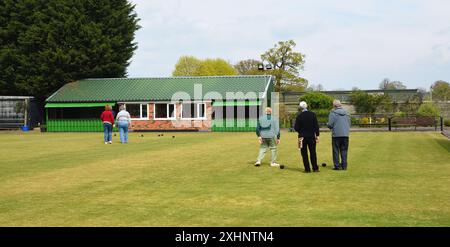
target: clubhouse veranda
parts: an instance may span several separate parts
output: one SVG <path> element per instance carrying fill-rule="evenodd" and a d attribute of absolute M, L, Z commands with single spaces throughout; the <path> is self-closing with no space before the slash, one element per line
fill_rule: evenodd
<path fill-rule="evenodd" d="M 46 100 L 46 112 L 47 132 L 86 132 L 103 131 L 99 115 L 107 104 L 113 106 L 113 111 L 117 113 L 119 105 L 124 104 L 132 117 L 132 129 L 139 131 L 255 131 L 257 120 L 264 106 L 270 106 L 273 89 L 273 77 L 269 75 L 254 75 L 250 76 L 215 76 L 193 77 L 141 78 L 121 78 L 87 79 L 68 83 L 59 89 Z"/>

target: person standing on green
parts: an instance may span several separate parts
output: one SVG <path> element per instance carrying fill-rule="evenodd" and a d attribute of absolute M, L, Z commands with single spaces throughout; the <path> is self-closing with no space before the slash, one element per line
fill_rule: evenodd
<path fill-rule="evenodd" d="M 329 119 L 327 124 L 328 128 L 332 131 L 332 153 L 334 166 L 333 170 L 339 171 L 340 170 L 347 170 L 347 157 L 349 145 L 349 135 L 351 123 L 350 117 L 346 110 L 342 108 L 342 103 L 338 100 L 333 100 L 333 109 L 329 115 Z M 339 154 L 341 158 L 341 162 L 339 162 Z"/>
<path fill-rule="evenodd" d="M 255 166 L 260 166 L 261 162 L 265 155 L 265 154 L 269 148 L 271 151 L 271 162 L 270 166 L 275 167 L 280 167 L 280 164 L 276 163 L 277 155 L 277 146 L 280 142 L 280 132 L 279 123 L 277 119 L 272 116 L 272 109 L 268 107 L 265 110 L 265 114 L 259 118 L 257 125 L 256 132 L 260 146 L 259 154 L 256 161 Z"/>

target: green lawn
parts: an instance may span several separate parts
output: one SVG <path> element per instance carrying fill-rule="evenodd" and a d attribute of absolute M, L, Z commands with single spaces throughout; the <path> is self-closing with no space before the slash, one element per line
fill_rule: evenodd
<path fill-rule="evenodd" d="M 436 132 L 368 133 L 352 133 L 350 139 L 349 166 L 347 171 L 331 171 L 330 133 L 323 133 L 318 149 L 319 163 L 325 162 L 329 165 L 318 173 L 305 174 L 300 172 L 301 162 L 296 146 L 296 134 L 283 132 L 279 153 L 279 162 L 287 166 L 284 170 L 268 167 L 268 155 L 263 166 L 257 168 L 253 166 L 258 150 L 255 133 L 165 133 L 163 137 L 157 137 L 158 133 L 130 133 L 130 143 L 125 145 L 118 144 L 118 136 L 114 137 L 112 146 L 103 144 L 102 133 L 78 133 L 0 132 L 2 147 L 0 163 L 0 226 L 450 226 L 450 141 Z"/>

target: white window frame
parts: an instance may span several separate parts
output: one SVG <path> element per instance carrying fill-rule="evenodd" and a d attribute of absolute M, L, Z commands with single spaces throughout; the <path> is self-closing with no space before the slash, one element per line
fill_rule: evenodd
<path fill-rule="evenodd" d="M 169 102 L 156 102 L 152 105 L 154 105 L 153 112 L 154 120 L 176 120 L 177 115 L 176 104 L 177 103 Z M 169 115 L 169 105 L 173 105 L 174 107 L 174 115 L 173 117 L 161 118 L 157 118 L 156 115 L 156 105 L 158 104 L 166 104 L 167 115 L 168 113 Z"/>
<path fill-rule="evenodd" d="M 186 120 L 206 120 L 207 118 L 206 110 L 207 112 L 206 102 L 198 102 L 195 101 L 191 102 L 182 102 L 181 105 L 181 119 Z M 183 104 L 196 104 L 197 106 L 197 116 L 194 118 L 184 118 L 183 115 Z M 204 117 L 199 117 L 200 109 L 200 105 L 204 105 Z"/>
<path fill-rule="evenodd" d="M 140 105 L 140 117 L 138 118 L 131 118 L 131 120 L 149 120 L 149 103 L 137 102 L 125 102 L 123 103 L 125 107 L 125 110 L 127 105 L 127 104 Z M 142 110 L 143 105 L 146 105 L 147 109 L 147 117 L 145 118 L 142 117 Z"/>

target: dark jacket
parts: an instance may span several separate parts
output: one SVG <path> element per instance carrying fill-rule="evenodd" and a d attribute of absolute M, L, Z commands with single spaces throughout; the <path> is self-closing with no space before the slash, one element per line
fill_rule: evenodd
<path fill-rule="evenodd" d="M 308 111 L 298 112 L 295 123 L 294 128 L 298 133 L 298 137 L 310 138 L 314 137 L 318 137 L 320 134 L 319 127 L 316 115 L 314 112 Z"/>
<path fill-rule="evenodd" d="M 342 108 L 337 108 L 333 110 L 332 110 L 329 115 L 329 119 L 327 125 L 332 131 L 332 137 L 347 137 L 349 136 L 350 126 L 351 124 L 350 117 L 346 111 Z"/>

